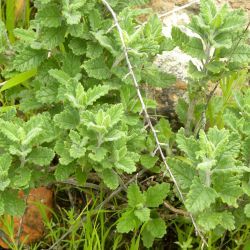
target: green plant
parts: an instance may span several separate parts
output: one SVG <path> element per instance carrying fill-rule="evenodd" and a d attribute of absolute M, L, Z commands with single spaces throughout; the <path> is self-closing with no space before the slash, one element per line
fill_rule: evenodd
<path fill-rule="evenodd" d="M 185 124 L 186 135 L 190 135 L 193 130 L 196 135 L 201 128 L 205 128 L 206 122 L 206 113 L 210 100 L 222 79 L 246 68 L 249 62 L 250 47 L 248 43 L 248 22 L 246 14 L 243 10 L 231 10 L 226 3 L 219 10 L 212 0 L 201 1 L 200 6 L 200 14 L 192 17 L 190 24 L 187 25 L 186 31 L 192 32 L 192 36 L 188 35 L 178 27 L 173 27 L 172 32 L 172 38 L 174 42 L 183 52 L 188 54 L 199 61 L 199 65 L 195 65 L 191 60 L 189 64 L 188 89 L 189 98 L 188 105 L 183 105 L 183 100 L 181 101 L 179 111 L 181 119 Z M 184 112 L 182 108 L 186 108 L 186 113 L 183 117 Z M 214 89 L 209 93 L 210 86 Z"/>
<path fill-rule="evenodd" d="M 5 230 L 0 232 L 5 234 L 4 235 L 4 237 L 1 236 L 1 238 L 6 245 L 11 249 L 15 250 L 19 250 L 23 248 L 23 244 L 20 245 L 16 240 L 15 238 L 14 227 L 14 222 L 13 217 L 5 216 L 1 218 L 1 224 L 3 225 L 4 229 Z M 8 236 L 8 240 L 6 236 Z"/>
<path fill-rule="evenodd" d="M 244 90 L 244 82 L 247 78 L 244 68 L 248 67 L 250 47 L 247 43 L 247 20 L 243 12 L 239 10 L 230 11 L 226 5 L 217 10 L 212 1 L 201 1 L 201 13 L 197 16 L 193 16 L 191 22 L 187 27 L 196 33 L 196 37 L 190 37 L 175 26 L 172 31 L 172 37 L 175 43 L 185 52 L 200 60 L 202 69 L 198 69 L 191 61 L 189 67 L 189 102 L 186 117 L 179 116 L 186 124 L 185 130 L 181 128 L 175 137 L 178 147 L 184 154 L 180 156 L 172 157 L 168 160 L 174 175 L 185 194 L 185 206 L 195 217 L 198 224 L 204 232 L 216 231 L 209 233 L 209 247 L 211 247 L 212 241 L 225 230 L 234 230 L 242 219 L 245 225 L 249 225 L 248 215 L 249 199 L 248 184 L 249 172 L 249 125 L 249 116 L 248 108 L 249 104 L 248 91 Z M 222 96 L 213 96 L 218 85 L 222 91 Z M 212 126 L 205 132 L 207 118 L 211 125 L 218 125 L 221 129 Z M 184 114 L 180 107 L 186 107 L 181 100 L 179 110 L 179 114 Z M 209 94 L 209 86 L 214 83 L 213 89 Z M 237 214 L 244 210 L 240 219 Z M 241 85 L 236 85 L 241 81 Z"/>
<path fill-rule="evenodd" d="M 139 249 L 141 238 L 145 247 L 152 247 L 155 240 L 163 238 L 167 227 L 163 218 L 168 212 L 161 207 L 167 195 L 174 205 L 180 206 L 177 200 L 183 202 L 187 210 L 184 214 L 189 234 L 182 236 L 182 224 L 176 228 L 179 246 L 185 249 L 207 245 L 209 249 L 216 247 L 219 240 L 228 231 L 239 233 L 239 245 L 248 239 L 244 227 L 249 228 L 249 133 L 249 90 L 245 90 L 243 83 L 247 76 L 246 68 L 249 64 L 249 47 L 246 15 L 240 10 L 231 11 L 226 5 L 218 10 L 212 1 L 201 0 L 201 13 L 193 18 L 188 27 L 195 34 L 190 36 L 176 26 L 172 31 L 172 40 L 162 36 L 162 25 L 157 15 L 150 15 L 145 23 L 140 22 L 141 15 L 151 14 L 150 10 L 137 7 L 142 4 L 147 4 L 147 0 L 126 1 L 122 0 L 99 1 L 95 0 L 35 0 L 34 5 L 36 12 L 34 20 L 26 20 L 25 25 L 15 29 L 10 17 L 0 22 L 0 87 L 0 215 L 23 215 L 26 203 L 17 197 L 19 189 L 27 192 L 33 187 L 55 183 L 63 185 L 70 179 L 77 186 L 98 185 L 106 192 L 97 195 L 102 198 L 91 209 L 86 208 L 78 215 L 75 210 L 65 210 L 56 222 L 46 221 L 48 232 L 43 245 L 53 247 L 57 245 L 71 249 L 82 246 L 87 249 L 103 249 L 110 246 L 109 232 L 112 232 L 113 248 Z M 181 100 L 178 109 L 180 120 L 187 125 L 175 134 L 171 128 L 171 122 L 161 118 L 154 127 L 146 110 L 157 107 L 155 101 L 146 98 L 147 87 L 166 87 L 175 82 L 175 76 L 160 71 L 153 63 L 154 56 L 177 45 L 186 53 L 200 60 L 200 69 L 190 61 L 189 76 L 188 101 Z M 118 211 L 113 223 L 107 223 L 109 210 L 102 208 L 110 201 Z M 137 179 L 152 174 L 159 184 L 145 181 L 145 185 Z M 127 191 L 127 199 L 111 200 L 123 191 Z M 123 233 L 130 233 L 132 239 L 131 244 L 124 242 Z M 224 94 L 220 97 L 214 97 L 215 91 L 220 86 Z M 174 183 L 173 192 L 167 182 L 167 174 Z M 218 99 L 222 109 L 220 113 L 214 107 Z M 237 92 L 233 93 L 237 81 L 242 83 Z M 194 240 L 194 231 L 198 232 L 201 240 Z M 238 72 L 245 72 L 241 80 Z M 171 209 L 176 214 L 181 210 Z M 144 113 L 144 121 L 139 114 Z M 115 223 L 118 233 L 114 233 Z M 168 156 L 166 163 L 164 153 Z"/>
<path fill-rule="evenodd" d="M 211 127 L 216 126 L 220 128 L 222 128 L 225 126 L 223 117 L 224 113 L 228 107 L 232 107 L 235 106 L 235 102 L 233 96 L 237 93 L 241 91 L 241 89 L 244 89 L 245 83 L 246 83 L 248 79 L 248 75 L 246 70 L 241 70 L 237 72 L 232 72 L 232 74 L 226 77 L 225 77 L 219 81 L 219 86 L 221 91 L 221 95 L 215 95 L 211 98 L 207 108 L 206 117 L 207 115 L 207 122 Z"/>
<path fill-rule="evenodd" d="M 138 114 L 142 110 L 139 102 L 135 97 L 137 92 L 129 78 L 126 64 L 117 32 L 113 28 L 113 20 L 99 1 L 86 0 L 78 1 L 42 1 L 38 0 L 34 2 L 37 12 L 28 29 L 19 28 L 13 29 L 14 43 L 10 45 L 6 36 L 6 30 L 2 30 L 2 41 L 4 46 L 11 51 L 7 56 L 5 50 L 1 51 L 4 58 L 1 74 L 2 82 L 1 95 L 2 111 L 0 119 L 1 127 L 0 131 L 1 173 L 0 214 L 20 215 L 24 212 L 25 202 L 18 198 L 17 193 L 20 189 L 25 190 L 55 181 L 63 181 L 71 177 L 75 177 L 80 185 L 84 185 L 91 172 L 95 172 L 108 188 L 115 189 L 121 184 L 124 175 L 135 173 L 142 153 L 150 152 L 146 143 L 147 134 L 143 122 Z M 127 4 L 123 1 L 112 1 L 112 5 L 119 15 L 119 20 L 125 35 L 130 57 L 136 67 L 137 77 L 141 84 L 150 84 L 154 86 L 167 86 L 175 81 L 175 76 L 158 71 L 152 63 L 154 56 L 164 50 L 167 40 L 161 33 L 162 26 L 156 15 L 152 15 L 146 24 L 138 27 L 137 17 L 149 11 L 133 8 L 144 1 L 131 1 Z M 154 101 L 145 98 L 146 107 L 155 107 Z M 15 207 L 9 208 L 10 201 L 16 203 Z"/>
<path fill-rule="evenodd" d="M 206 135 L 202 129 L 197 140 L 193 137 L 185 138 L 183 130 L 179 131 L 177 138 L 178 147 L 185 153 L 185 159 L 168 159 L 175 175 L 183 189 L 187 191 L 186 208 L 191 212 L 198 215 L 198 222 L 205 230 L 209 231 L 219 225 L 226 229 L 234 229 L 234 218 L 230 210 L 239 206 L 238 201 L 240 197 L 244 195 L 244 191 L 241 186 L 242 184 L 242 175 L 249 172 L 249 168 L 244 163 L 244 161 L 239 159 L 240 149 L 241 148 L 240 139 L 236 134 L 225 129 L 220 130 L 215 127 L 210 129 Z M 185 169 L 185 174 L 180 173 L 183 168 Z M 232 207 L 227 211 L 226 206 Z"/>
<path fill-rule="evenodd" d="M 210 128 L 206 134 L 202 129 L 197 140 L 194 136 L 186 137 L 182 128 L 178 133 L 176 139 L 179 149 L 184 152 L 184 157 L 169 158 L 169 163 L 176 178 L 186 196 L 186 200 L 185 205 L 188 211 L 192 212 L 196 217 L 198 223 L 203 230 L 207 232 L 214 230 L 215 233 L 209 235 L 211 245 L 214 237 L 217 240 L 225 230 L 233 231 L 236 227 L 238 231 L 243 226 L 249 227 L 249 147 L 249 116 L 249 90 L 243 89 L 234 95 L 235 103 L 227 107 L 222 118 L 227 129 Z M 244 244 L 246 237 L 243 229 L 243 240 L 239 241 L 237 246 Z"/>
<path fill-rule="evenodd" d="M 177 111 L 182 122 L 186 124 L 185 129 L 181 128 L 175 137 L 178 147 L 183 153 L 177 156 L 168 158 L 168 162 L 176 179 L 185 195 L 185 206 L 194 216 L 201 230 L 207 234 L 209 249 L 219 239 L 226 230 L 232 231 L 237 228 L 249 224 L 248 214 L 249 202 L 249 118 L 248 109 L 249 103 L 248 91 L 244 86 L 248 77 L 246 70 L 249 64 L 250 47 L 248 43 L 248 27 L 246 15 L 242 10 L 230 10 L 226 4 L 218 10 L 214 3 L 210 1 L 201 1 L 201 13 L 197 16 L 193 16 L 187 28 L 194 33 L 190 36 L 176 26 L 172 30 L 172 38 L 175 44 L 186 53 L 199 60 L 199 67 L 191 61 L 189 65 L 188 91 L 189 99 L 187 104 L 184 100 L 180 100 Z M 214 96 L 220 85 L 222 95 Z M 219 125 L 219 129 L 214 125 Z M 208 90 L 212 87 L 212 91 Z"/>
<path fill-rule="evenodd" d="M 161 238 L 165 235 L 166 231 L 166 225 L 163 219 L 156 213 L 155 209 L 161 205 L 168 194 L 170 190 L 170 185 L 166 183 L 161 183 L 151 187 L 146 191 L 142 193 L 139 188 L 136 184 L 132 184 L 129 186 L 127 191 L 128 205 L 125 212 L 122 215 L 118 222 L 117 227 L 118 232 L 127 233 L 133 230 L 138 230 L 141 225 L 141 231 L 142 239 L 144 244 L 147 248 L 152 246 L 155 238 Z"/>

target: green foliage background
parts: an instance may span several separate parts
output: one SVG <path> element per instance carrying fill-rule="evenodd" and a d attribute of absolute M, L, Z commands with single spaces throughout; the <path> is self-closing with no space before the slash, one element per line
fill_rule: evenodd
<path fill-rule="evenodd" d="M 117 221 L 117 231 L 121 233 L 138 232 L 146 248 L 152 247 L 155 239 L 163 237 L 167 231 L 167 225 L 162 208 L 166 197 L 177 205 L 175 200 L 179 198 L 171 179 L 161 163 L 161 159 L 151 131 L 147 130 L 141 113 L 142 109 L 127 67 L 120 38 L 110 13 L 100 1 L 93 0 L 69 1 L 36 0 L 33 5 L 36 10 L 35 18 L 29 22 L 29 27 L 12 29 L 1 20 L 0 46 L 1 82 L 0 97 L 0 215 L 22 215 L 25 210 L 25 202 L 18 198 L 18 190 L 27 192 L 32 188 L 57 182 L 62 183 L 70 178 L 75 180 L 78 185 L 84 187 L 93 173 L 97 176 L 99 184 L 105 186 L 106 190 L 114 190 L 124 186 L 124 180 L 134 177 L 142 168 L 148 174 L 158 175 L 156 183 L 147 186 L 134 182 L 127 187 L 126 208 L 122 209 L 120 217 Z M 188 100 L 180 100 L 177 109 L 180 121 L 184 126 L 176 133 L 171 130 L 171 122 L 163 118 L 156 122 L 155 127 L 172 172 L 184 197 L 183 209 L 193 216 L 201 234 L 208 238 L 208 247 L 229 231 L 237 230 L 243 226 L 249 226 L 250 210 L 249 200 L 250 126 L 250 91 L 243 83 L 234 94 L 234 82 L 247 81 L 250 56 L 249 37 L 246 14 L 241 10 L 232 10 L 226 5 L 218 9 L 212 1 L 201 0 L 200 14 L 193 16 L 187 28 L 197 35 L 191 37 L 178 27 L 172 28 L 172 40 L 162 35 L 162 22 L 149 9 L 137 8 L 148 1 L 136 1 L 110 0 L 109 3 L 117 14 L 119 23 L 122 29 L 128 53 L 142 93 L 147 109 L 156 109 L 157 103 L 146 95 L 147 88 L 171 86 L 176 80 L 174 75 L 162 72 L 153 64 L 154 56 L 175 47 L 201 61 L 202 66 L 200 70 L 190 61 L 188 84 Z M 222 89 L 222 96 L 214 96 L 214 92 L 209 92 L 209 86 L 213 83 Z M 145 14 L 150 14 L 147 22 L 140 24 L 139 17 Z M 223 112 L 218 112 L 217 105 L 223 108 Z"/>

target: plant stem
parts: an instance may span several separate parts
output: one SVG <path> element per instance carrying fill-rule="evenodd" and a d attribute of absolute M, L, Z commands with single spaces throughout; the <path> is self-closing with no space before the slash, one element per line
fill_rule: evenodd
<path fill-rule="evenodd" d="M 192 99 L 189 104 L 187 114 L 187 118 L 185 128 L 185 135 L 188 136 L 191 134 L 191 126 L 194 114 L 194 109 L 196 104 L 196 100 L 194 99 Z"/>

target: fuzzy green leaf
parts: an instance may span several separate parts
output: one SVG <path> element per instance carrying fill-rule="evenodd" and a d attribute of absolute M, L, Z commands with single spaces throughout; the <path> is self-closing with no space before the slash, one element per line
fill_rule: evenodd
<path fill-rule="evenodd" d="M 82 138 L 76 131 L 72 130 L 71 130 L 69 134 L 69 136 L 72 142 L 72 144 L 69 151 L 71 157 L 76 159 L 84 156 L 86 152 L 86 145 L 88 141 L 89 138 L 88 137 L 84 137 Z"/>
<path fill-rule="evenodd" d="M 89 76 L 95 78 L 99 80 L 103 80 L 108 79 L 111 75 L 111 73 L 109 69 L 105 63 L 103 58 L 101 57 L 99 58 L 91 59 L 87 61 L 84 62 L 83 66 Z"/>
<path fill-rule="evenodd" d="M 63 181 L 68 179 L 71 175 L 72 174 L 76 171 L 75 170 L 74 164 L 64 165 L 58 164 L 57 166 L 54 174 L 57 181 Z"/>
<path fill-rule="evenodd" d="M 145 207 L 137 209 L 134 212 L 135 216 L 142 222 L 144 222 L 149 221 L 150 217 L 150 209 Z"/>
<path fill-rule="evenodd" d="M 215 16 L 217 12 L 217 10 L 215 4 L 212 0 L 201 0 L 200 4 L 200 8 L 201 14 L 206 24 L 210 24 Z"/>
<path fill-rule="evenodd" d="M 233 49 L 233 53 L 232 53 L 230 58 L 232 59 L 230 60 L 235 62 L 242 63 L 249 63 L 250 61 L 250 45 L 239 45 L 239 47 L 238 45 L 234 51 Z"/>
<path fill-rule="evenodd" d="M 42 33 L 41 40 L 42 38 L 44 48 L 51 50 L 63 43 L 65 39 L 66 31 L 66 27 L 62 26 L 61 27 L 53 28 L 47 28 L 42 31 Z"/>
<path fill-rule="evenodd" d="M 86 22 L 82 22 L 79 24 L 69 25 L 67 30 L 71 36 L 79 38 L 83 39 L 90 40 L 92 37 L 89 31 L 89 28 Z"/>
<path fill-rule="evenodd" d="M 219 61 L 213 61 L 206 65 L 206 68 L 213 73 L 216 74 L 220 73 L 223 69 L 224 71 L 224 63 Z"/>
<path fill-rule="evenodd" d="M 204 71 L 200 71 L 193 63 L 191 60 L 189 63 L 188 71 L 189 77 L 193 79 L 194 80 L 200 80 L 206 77 L 206 75 Z"/>
<path fill-rule="evenodd" d="M 31 177 L 32 171 L 29 169 L 25 167 L 16 170 L 14 175 L 12 179 L 11 177 L 11 183 L 12 187 L 17 189 L 24 188 L 22 189 L 29 187 L 29 185 L 31 181 Z"/>
<path fill-rule="evenodd" d="M 221 224 L 226 230 L 230 230 L 231 231 L 235 229 L 235 221 L 234 217 L 231 212 L 225 211 L 224 210 L 221 214 Z"/>
<path fill-rule="evenodd" d="M 242 152 L 246 163 L 249 164 L 250 164 L 250 149 L 249 151 L 250 145 L 250 136 L 248 137 L 243 141 L 242 148 Z"/>
<path fill-rule="evenodd" d="M 170 140 L 170 139 L 173 135 L 173 134 L 170 123 L 167 119 L 161 118 L 158 122 L 156 126 L 155 127 L 156 130 L 159 138 L 160 142 L 165 142 Z"/>
<path fill-rule="evenodd" d="M 54 121 L 57 126 L 63 129 L 74 129 L 80 122 L 79 112 L 78 111 L 74 109 L 69 107 L 70 108 L 68 108 L 64 110 L 60 113 L 54 116 Z"/>
<path fill-rule="evenodd" d="M 221 213 L 213 212 L 208 211 L 210 212 L 203 211 L 205 212 L 200 213 L 198 217 L 197 221 L 199 224 L 201 226 L 207 231 L 213 230 L 220 224 L 221 220 Z"/>
<path fill-rule="evenodd" d="M 34 140 L 40 135 L 41 135 L 42 131 L 43 131 L 42 128 L 36 127 L 34 128 L 33 128 L 29 131 L 28 132 L 25 137 L 22 141 L 22 145 L 26 146 L 27 145 L 29 144 Z"/>
<path fill-rule="evenodd" d="M 158 160 L 158 157 L 154 156 L 146 155 L 142 155 L 140 159 L 141 164 L 147 169 L 153 168 Z"/>
<path fill-rule="evenodd" d="M 225 174 L 221 173 L 213 178 L 214 188 L 218 194 L 221 198 L 223 202 L 229 205 L 229 206 L 238 207 L 237 201 L 239 197 L 243 194 L 243 191 L 240 185 L 241 185 L 241 180 L 240 182 L 239 176 L 230 174 Z"/>
<path fill-rule="evenodd" d="M 103 51 L 103 47 L 102 47 L 97 43 L 92 42 L 88 42 L 87 44 L 87 48 L 86 55 L 87 57 L 93 59 L 98 58 L 102 55 Z"/>
<path fill-rule="evenodd" d="M 20 199 L 18 196 L 17 192 L 15 192 L 11 190 L 4 190 L 6 191 L 1 194 L 4 205 L 4 207 L 5 213 L 14 216 L 22 216 L 25 210 L 26 205 L 24 200 Z"/>
<path fill-rule="evenodd" d="M 103 20 L 102 21 L 102 17 L 100 11 L 98 9 L 94 8 L 89 14 L 88 18 L 89 18 L 90 25 L 92 30 L 95 31 L 99 30 L 101 28 Z"/>
<path fill-rule="evenodd" d="M 58 27 L 61 25 L 62 19 L 60 8 L 58 5 L 54 4 L 47 4 L 49 5 L 45 5 L 42 9 L 40 9 L 35 17 L 39 20 L 40 24 L 46 27 Z"/>
<path fill-rule="evenodd" d="M 182 32 L 180 28 L 174 26 L 173 28 L 172 26 L 171 35 L 173 40 L 177 46 L 182 47 L 182 44 L 190 42 L 189 41 L 189 36 L 188 36 L 183 32 Z"/>
<path fill-rule="evenodd" d="M 71 25 L 75 24 L 79 24 L 81 19 L 81 14 L 80 9 L 84 8 L 84 6 L 86 2 L 86 0 L 78 1 L 75 0 L 71 1 L 67 0 L 63 0 L 62 2 L 63 4 L 63 8 L 62 13 L 63 15 L 66 19 L 67 24 Z"/>
<path fill-rule="evenodd" d="M 179 160 L 175 158 L 169 158 L 167 161 L 171 169 L 174 176 L 182 189 L 189 189 L 192 184 L 193 179 L 196 174 L 196 171 L 194 167 L 183 161 Z"/>
<path fill-rule="evenodd" d="M 108 188 L 112 189 L 116 189 L 119 185 L 119 178 L 117 174 L 111 169 L 105 169 L 102 171 L 102 175 L 104 183 L 106 184 Z"/>
<path fill-rule="evenodd" d="M 0 120 L 0 131 L 10 140 L 14 142 L 19 142 L 20 140 L 18 131 L 19 129 L 18 125 L 15 124 L 8 121 L 6 121 Z"/>
<path fill-rule="evenodd" d="M 8 177 L 9 168 L 11 167 L 12 159 L 12 157 L 8 154 L 4 154 L 0 156 L 0 191 L 3 191 L 9 186 L 10 182 L 9 178 Z"/>
<path fill-rule="evenodd" d="M 86 43 L 83 39 L 77 38 L 73 38 L 70 40 L 69 47 L 75 55 L 82 55 L 86 54 L 87 50 Z"/>
<path fill-rule="evenodd" d="M 193 213 L 202 212 L 205 208 L 209 208 L 211 204 L 215 202 L 215 200 L 218 196 L 218 195 L 215 190 L 210 187 L 204 186 L 201 182 L 198 177 L 195 177 L 189 191 L 185 204 L 189 212 Z"/>
<path fill-rule="evenodd" d="M 67 85 L 71 78 L 70 77 L 67 73 L 61 70 L 55 69 L 50 69 L 48 73 L 60 83 L 64 85 Z"/>
<path fill-rule="evenodd" d="M 14 59 L 13 63 L 13 67 L 17 70 L 22 72 L 25 71 L 33 69 L 37 67 L 45 60 L 47 56 L 47 52 L 44 50 L 35 50 L 28 47 L 25 47 L 19 54 L 18 53 Z"/>
<path fill-rule="evenodd" d="M 229 12 L 225 18 L 223 23 L 219 30 L 220 34 L 222 32 L 227 32 L 228 35 L 233 32 L 236 32 L 240 30 L 247 25 L 247 17 L 243 11 L 239 9 L 237 10 L 236 10 Z"/>
<path fill-rule="evenodd" d="M 71 144 L 67 141 L 58 140 L 56 143 L 55 148 L 56 153 L 60 155 L 59 162 L 63 165 L 67 165 L 73 161 L 74 159 L 74 158 L 70 156 L 70 148 Z"/>
<path fill-rule="evenodd" d="M 182 151 L 186 153 L 189 158 L 194 161 L 196 161 L 196 152 L 199 151 L 200 147 L 199 148 L 199 143 L 195 140 L 193 136 L 189 137 L 185 137 L 183 129 L 180 129 L 177 134 L 176 139 L 178 146 Z"/>
<path fill-rule="evenodd" d="M 117 231 L 120 233 L 127 233 L 131 231 L 135 228 L 136 228 L 140 225 L 140 221 L 139 220 L 135 215 L 133 210 L 129 210 L 124 213 L 123 213 L 121 217 L 118 221 L 117 226 Z"/>
<path fill-rule="evenodd" d="M 225 48 L 229 49 L 231 48 L 233 43 L 232 44 L 232 40 L 231 38 L 227 32 L 223 33 L 221 33 L 217 35 L 213 38 L 212 43 L 215 48 Z"/>
<path fill-rule="evenodd" d="M 34 148 L 31 153 L 30 153 L 28 157 L 28 161 L 38 165 L 41 166 L 45 166 L 50 164 L 54 157 L 54 155 L 55 155 L 53 150 L 49 148 L 45 147 L 36 147 L 38 148 Z"/>
<path fill-rule="evenodd" d="M 198 223 L 207 231 L 213 230 L 219 225 L 223 226 L 226 230 L 232 230 L 236 227 L 235 226 L 234 216 L 230 213 L 226 211 L 222 212 L 212 212 L 208 211 L 207 213 L 206 211 L 198 215 Z"/>
<path fill-rule="evenodd" d="M 37 90 L 35 94 L 36 94 L 36 98 L 39 102 L 40 103 L 47 104 L 51 104 L 57 101 L 58 88 L 58 84 L 54 82 L 50 82 L 45 86 L 41 86 L 39 90 Z"/>
<path fill-rule="evenodd" d="M 89 156 L 93 161 L 99 162 L 102 162 L 107 154 L 108 153 L 107 149 L 106 149 L 102 147 L 92 147 L 88 148 L 91 149 L 93 153 L 89 153 L 88 157 Z"/>
<path fill-rule="evenodd" d="M 110 91 L 110 87 L 107 85 L 97 85 L 92 88 L 88 89 L 86 93 L 86 101 L 85 105 L 87 106 L 91 105 L 101 97 L 105 95 Z"/>
<path fill-rule="evenodd" d="M 166 225 L 164 220 L 160 218 L 155 218 L 153 219 L 152 219 L 147 223 L 146 228 L 153 236 L 153 237 L 157 238 L 161 238 L 165 235 L 166 231 Z"/>
<path fill-rule="evenodd" d="M 145 202 L 145 196 L 140 190 L 139 186 L 135 184 L 131 184 L 128 188 L 127 191 L 128 205 L 131 207 L 135 207 L 139 205 L 143 205 Z"/>
<path fill-rule="evenodd" d="M 116 105 L 111 105 L 113 106 L 109 108 L 106 112 L 110 117 L 111 118 L 110 127 L 112 127 L 122 120 L 123 112 L 124 114 L 123 105 L 121 104 L 114 104 Z"/>
<path fill-rule="evenodd" d="M 149 231 L 145 228 L 142 232 L 141 235 L 142 233 L 142 237 L 143 245 L 147 248 L 148 248 L 152 247 L 155 238 L 154 237 L 151 233 L 151 231 Z"/>
<path fill-rule="evenodd" d="M 163 87 L 165 88 L 176 82 L 176 78 L 173 74 L 169 74 L 160 70 L 156 67 L 154 66 L 150 66 L 152 67 L 145 67 L 141 72 L 143 80 L 147 82 L 150 86 L 159 87 Z"/>
<path fill-rule="evenodd" d="M 142 230 L 142 235 L 143 245 L 148 248 L 152 247 L 153 243 L 155 238 L 161 238 L 165 235 L 166 231 L 166 225 L 164 221 L 160 218 L 154 218 L 156 219 L 151 219 L 146 225 L 143 231 Z"/>
<path fill-rule="evenodd" d="M 146 192 L 146 206 L 149 207 L 159 207 L 159 205 L 161 205 L 168 194 L 170 190 L 170 185 L 167 183 L 160 183 L 162 184 L 157 183 L 156 185 L 149 187 L 147 191 Z"/>
<path fill-rule="evenodd" d="M 104 35 L 102 31 L 97 31 L 99 32 L 92 33 L 97 41 L 98 41 L 101 46 L 105 48 L 109 51 L 114 55 L 118 54 L 117 53 L 115 49 L 114 48 L 114 44 L 113 42 L 108 36 Z"/>
<path fill-rule="evenodd" d="M 103 140 L 108 141 L 116 141 L 125 136 L 126 134 L 123 132 L 119 130 L 115 130 L 113 129 L 105 135 L 105 139 Z"/>
<path fill-rule="evenodd" d="M 192 37 L 187 44 L 182 44 L 182 45 L 181 49 L 186 53 L 190 55 L 199 59 L 205 59 L 206 57 L 203 47 L 202 41 L 198 38 Z"/>
<path fill-rule="evenodd" d="M 136 168 L 134 160 L 127 156 L 128 157 L 125 157 L 121 159 L 117 162 L 115 163 L 115 167 L 122 170 L 127 173 L 132 173 L 137 170 L 136 169 Z"/>

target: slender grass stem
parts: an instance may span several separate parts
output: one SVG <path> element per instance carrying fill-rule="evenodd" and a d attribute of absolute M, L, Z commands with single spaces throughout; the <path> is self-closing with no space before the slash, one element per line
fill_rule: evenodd
<path fill-rule="evenodd" d="M 15 1 L 13 0 L 6 0 L 6 26 L 10 42 L 13 43 L 14 43 L 15 39 L 13 31 L 14 31 L 15 25 Z"/>

